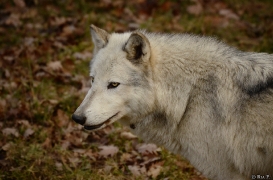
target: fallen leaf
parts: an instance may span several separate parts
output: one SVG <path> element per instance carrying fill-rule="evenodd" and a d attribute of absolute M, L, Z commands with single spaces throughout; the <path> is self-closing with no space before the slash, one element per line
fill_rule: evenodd
<path fill-rule="evenodd" d="M 4 56 L 3 59 L 11 63 L 15 60 L 15 57 L 13 56 Z"/>
<path fill-rule="evenodd" d="M 8 69 L 5 69 L 5 77 L 8 78 L 10 77 L 10 73 Z"/>
<path fill-rule="evenodd" d="M 50 25 L 53 26 L 60 26 L 66 23 L 67 22 L 67 18 L 63 17 L 55 17 L 54 19 L 50 20 Z"/>
<path fill-rule="evenodd" d="M 69 162 L 72 163 L 73 166 L 76 167 L 77 167 L 77 165 L 82 161 L 77 157 L 72 157 L 68 158 Z"/>
<path fill-rule="evenodd" d="M 113 168 L 113 166 L 107 165 L 105 165 L 104 168 L 103 168 L 105 173 L 109 174 Z"/>
<path fill-rule="evenodd" d="M 5 99 L 0 99 L 0 112 L 5 112 L 6 107 L 7 105 L 7 103 Z"/>
<path fill-rule="evenodd" d="M 9 142 L 7 143 L 1 147 L 4 151 L 8 151 L 14 144 L 15 143 Z"/>
<path fill-rule="evenodd" d="M 132 161 L 133 159 L 132 158 L 132 154 L 128 153 L 123 153 L 120 158 L 120 161 L 123 162 Z"/>
<path fill-rule="evenodd" d="M 92 53 L 88 52 L 77 52 L 73 54 L 73 57 L 77 59 L 83 60 L 87 59 L 91 59 L 92 57 Z"/>
<path fill-rule="evenodd" d="M 54 99 L 49 99 L 49 101 L 48 99 L 49 103 L 54 105 L 58 104 L 59 101 Z"/>
<path fill-rule="evenodd" d="M 51 145 L 51 139 L 47 137 L 43 143 L 42 142 L 42 147 L 46 149 L 50 147 Z"/>
<path fill-rule="evenodd" d="M 33 129 L 29 128 L 27 128 L 27 129 L 24 133 L 23 137 L 26 138 L 27 138 L 32 135 L 35 131 Z"/>
<path fill-rule="evenodd" d="M 189 164 L 187 162 L 183 161 L 176 161 L 175 164 L 178 168 L 182 170 L 188 168 L 189 168 Z"/>
<path fill-rule="evenodd" d="M 123 132 L 119 135 L 123 138 L 128 139 L 133 139 L 138 137 L 134 135 L 130 132 Z"/>
<path fill-rule="evenodd" d="M 2 131 L 2 132 L 4 136 L 13 135 L 16 137 L 19 137 L 19 134 L 17 129 L 13 128 L 4 128 Z"/>
<path fill-rule="evenodd" d="M 93 153 L 91 149 L 87 150 L 84 154 L 86 156 L 90 158 L 91 160 L 96 161 L 95 154 Z"/>
<path fill-rule="evenodd" d="M 19 7 L 21 8 L 25 8 L 26 5 L 25 4 L 24 0 L 13 0 L 14 4 Z"/>
<path fill-rule="evenodd" d="M 62 36 L 68 36 L 74 33 L 76 29 L 75 26 L 71 25 L 67 26 L 66 25 L 63 29 Z"/>
<path fill-rule="evenodd" d="M 239 16 L 235 14 L 235 13 L 228 9 L 221 9 L 219 12 L 219 14 L 229 19 L 239 20 Z"/>
<path fill-rule="evenodd" d="M 61 149 L 64 150 L 66 150 L 70 147 L 71 143 L 69 141 L 65 140 L 64 140 L 61 145 Z"/>
<path fill-rule="evenodd" d="M 73 152 L 80 154 L 83 154 L 87 151 L 84 149 L 73 149 Z"/>
<path fill-rule="evenodd" d="M 18 122 L 17 120 L 18 124 L 23 125 L 26 127 L 30 127 L 30 124 L 28 120 L 18 120 Z"/>
<path fill-rule="evenodd" d="M 24 44 L 26 47 L 34 45 L 34 42 L 37 40 L 35 38 L 31 37 L 25 37 L 24 40 Z"/>
<path fill-rule="evenodd" d="M 160 147 L 159 149 L 155 144 L 139 144 L 141 145 L 137 145 L 136 150 L 137 148 L 138 152 L 144 155 L 151 154 L 157 154 L 157 151 L 161 151 Z"/>
<path fill-rule="evenodd" d="M 196 2 L 196 4 L 188 6 L 187 8 L 187 12 L 194 15 L 199 15 L 203 12 L 203 8 L 201 4 L 198 0 L 194 1 Z"/>
<path fill-rule="evenodd" d="M 136 176 L 140 176 L 141 174 L 140 170 L 140 166 L 136 165 L 129 165 L 128 168 L 133 175 Z"/>
<path fill-rule="evenodd" d="M 150 164 L 151 164 L 160 160 L 162 158 L 158 157 L 154 157 L 154 158 L 149 159 L 140 164 L 140 165 L 144 166 Z"/>
<path fill-rule="evenodd" d="M 47 64 L 47 68 L 50 70 L 55 71 L 59 71 L 63 69 L 62 65 L 60 61 L 52 61 L 54 62 L 50 62 Z"/>
<path fill-rule="evenodd" d="M 75 66 L 75 64 L 73 60 L 71 59 L 67 59 L 62 62 L 63 67 L 66 71 L 71 72 L 74 70 Z"/>
<path fill-rule="evenodd" d="M 82 145 L 83 139 L 80 135 L 79 137 L 76 131 L 75 133 L 73 133 L 66 135 L 67 140 L 73 145 L 77 147 L 83 146 Z"/>
<path fill-rule="evenodd" d="M 59 109 L 57 111 L 57 119 L 56 120 L 58 127 L 64 127 L 69 122 L 69 118 L 67 114 L 65 114 L 63 110 Z"/>
<path fill-rule="evenodd" d="M 7 25 L 11 25 L 17 27 L 21 25 L 22 23 L 20 19 L 20 15 L 18 14 L 13 13 L 6 19 L 5 24 Z"/>
<path fill-rule="evenodd" d="M 160 164 L 152 164 L 152 165 L 149 169 L 147 173 L 147 175 L 153 177 L 151 178 L 155 178 L 160 174 L 162 167 Z"/>
<path fill-rule="evenodd" d="M 100 156 L 105 158 L 110 156 L 111 157 L 112 157 L 116 154 L 118 153 L 119 149 L 118 147 L 111 145 L 107 146 L 99 146 L 99 150 L 100 148 L 101 150 L 99 153 Z"/>
<path fill-rule="evenodd" d="M 63 164 L 59 162 L 55 162 L 56 169 L 59 171 L 62 171 L 63 169 Z"/>
<path fill-rule="evenodd" d="M 53 44 L 53 46 L 58 48 L 61 49 L 65 49 L 65 45 L 64 47 L 63 43 L 59 42 L 60 41 L 55 41 Z"/>
<path fill-rule="evenodd" d="M 229 24 L 229 20 L 227 18 L 218 16 L 207 16 L 204 18 L 204 22 L 207 24 L 210 24 L 211 26 L 218 27 L 223 27 L 223 28 L 228 26 Z"/>

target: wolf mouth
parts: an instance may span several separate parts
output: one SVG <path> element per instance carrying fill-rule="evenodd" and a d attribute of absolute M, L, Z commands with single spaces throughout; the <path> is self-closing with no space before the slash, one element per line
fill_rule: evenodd
<path fill-rule="evenodd" d="M 88 126 L 84 126 L 84 129 L 88 130 L 92 130 L 100 128 L 103 124 L 107 124 L 106 125 L 110 122 L 113 117 L 117 116 L 119 112 L 118 112 L 112 116 L 102 123 L 97 125 Z"/>

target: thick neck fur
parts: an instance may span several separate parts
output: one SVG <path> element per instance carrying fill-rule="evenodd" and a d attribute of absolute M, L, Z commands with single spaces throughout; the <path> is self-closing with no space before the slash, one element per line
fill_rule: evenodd
<path fill-rule="evenodd" d="M 186 116 L 187 112 L 191 110 L 190 104 L 195 100 L 196 96 L 200 96 L 200 94 L 194 94 L 196 88 L 202 89 L 206 91 L 210 91 L 207 85 L 209 83 L 215 83 L 215 68 L 222 66 L 220 62 L 214 59 L 221 58 L 221 55 L 212 52 L 208 57 L 204 51 L 209 51 L 213 52 L 218 50 L 215 44 L 219 44 L 224 50 L 229 48 L 211 38 L 202 38 L 188 35 L 161 36 L 156 34 L 144 34 L 148 37 L 151 47 L 151 60 L 153 75 L 154 73 L 153 80 L 156 97 L 156 111 L 141 121 L 136 130 L 143 139 L 162 145 L 173 152 L 182 153 L 188 147 L 180 147 L 184 137 L 181 133 L 177 136 L 177 131 L 182 128 L 183 124 L 188 120 Z M 196 107 L 204 105 L 200 99 Z M 177 137 L 177 141 L 175 142 L 173 137 Z M 212 112 L 206 115 L 211 117 Z M 211 42 L 211 46 L 207 45 Z M 148 127 L 151 129 L 144 129 Z"/>
<path fill-rule="evenodd" d="M 264 59 L 255 59 L 255 54 L 245 53 L 230 47 L 212 38 L 189 35 L 169 35 L 165 36 L 154 34 L 145 33 L 151 45 L 151 63 L 154 76 L 153 81 L 155 89 L 156 99 L 156 111 L 141 121 L 135 131 L 145 140 L 162 145 L 173 152 L 181 153 L 185 156 L 188 152 L 188 147 L 181 147 L 181 143 L 188 137 L 186 128 L 184 137 L 181 133 L 182 128 L 192 121 L 198 121 L 197 125 L 209 119 L 217 119 L 221 122 L 228 123 L 231 119 L 233 114 L 237 113 L 238 119 L 240 116 L 240 111 L 243 105 L 243 101 L 249 97 L 248 92 L 257 92 L 267 88 L 265 85 L 260 88 L 261 83 L 266 84 L 267 79 L 273 79 L 273 75 L 271 74 L 272 78 L 268 77 L 273 70 L 261 63 L 267 61 L 272 64 L 272 56 L 264 54 Z M 245 71 L 243 67 L 252 62 L 257 74 L 264 74 L 259 79 L 254 75 L 250 76 L 250 73 Z M 245 64 L 239 61 L 239 57 L 245 59 Z M 251 87 L 247 84 L 257 84 L 258 87 Z M 244 77 L 249 81 L 238 81 Z M 195 112 L 194 119 L 190 112 Z M 242 95 L 241 91 L 246 91 L 245 95 Z M 176 135 L 179 128 L 180 134 Z M 204 110 L 199 112 L 198 108 Z M 253 61 L 248 62 L 249 58 Z"/>

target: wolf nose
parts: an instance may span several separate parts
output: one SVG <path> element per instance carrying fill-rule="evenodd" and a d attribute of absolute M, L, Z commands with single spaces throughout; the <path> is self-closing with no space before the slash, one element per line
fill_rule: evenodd
<path fill-rule="evenodd" d="M 72 117 L 73 120 L 78 123 L 82 125 L 85 124 L 86 118 L 85 116 L 81 116 L 73 114 Z"/>

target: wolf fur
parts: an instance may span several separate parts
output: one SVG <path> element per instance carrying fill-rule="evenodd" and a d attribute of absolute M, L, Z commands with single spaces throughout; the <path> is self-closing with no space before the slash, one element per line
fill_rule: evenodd
<path fill-rule="evenodd" d="M 144 140 L 164 146 L 172 152 L 182 155 L 194 166 L 207 177 L 211 179 L 228 180 L 251 179 L 252 175 L 269 175 L 273 179 L 273 55 L 262 53 L 243 52 L 229 46 L 213 38 L 186 34 L 171 34 L 151 33 L 140 30 L 130 32 L 109 34 L 103 30 L 91 25 L 92 38 L 95 45 L 90 75 L 93 80 L 92 86 L 85 98 L 73 115 L 84 118 L 83 126 L 87 129 L 95 130 L 100 129 L 113 122 L 118 120 L 123 124 L 130 127 L 133 132 Z M 113 82 L 120 84 L 115 87 L 111 84 Z"/>

